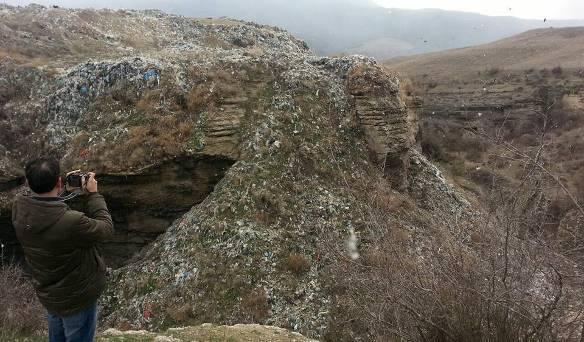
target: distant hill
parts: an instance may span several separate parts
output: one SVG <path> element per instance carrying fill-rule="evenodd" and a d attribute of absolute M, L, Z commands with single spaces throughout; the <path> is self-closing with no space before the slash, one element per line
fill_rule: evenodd
<path fill-rule="evenodd" d="M 578 26 L 584 26 L 584 21 L 560 21 L 526 20 L 513 17 L 494 17 L 471 13 L 431 9 L 425 10 L 412 10 L 394 9 L 392 10 L 384 10 L 385 20 L 378 34 L 383 37 L 375 38 L 374 40 L 386 39 L 390 38 L 400 44 L 387 45 L 382 48 L 378 46 L 372 48 L 371 41 L 366 42 L 349 50 L 353 52 L 365 54 L 381 59 L 438 51 L 448 49 L 466 47 L 491 42 L 523 32 L 538 28 Z"/>
<path fill-rule="evenodd" d="M 584 20 L 542 20 L 526 20 L 513 17 L 494 17 L 472 13 L 431 9 L 418 10 L 388 9 L 360 0 L 300 0 L 292 2 L 281 0 L 264 1 L 258 0 L 249 0 L 244 3 L 234 0 L 218 0 L 211 2 L 203 0 L 194 0 L 187 4 L 177 1 L 172 4 L 170 10 L 176 13 L 195 16 L 229 16 L 282 27 L 306 41 L 315 52 L 326 55 L 339 54 L 363 54 L 382 59 L 476 45 L 494 41 L 536 28 L 584 26 Z"/>
<path fill-rule="evenodd" d="M 511 17 L 512 11 L 505 17 L 494 17 L 472 13 L 431 9 L 416 10 L 392 9 L 381 7 L 367 0 L 245 0 L 181 0 L 169 1 L 147 0 L 142 1 L 122 0 L 101 0 L 98 5 L 109 8 L 137 8 L 144 9 L 155 8 L 180 15 L 196 17 L 231 17 L 284 28 L 305 41 L 317 54 L 324 55 L 353 54 L 364 54 L 382 60 L 399 56 L 404 56 L 488 43 L 526 31 L 539 28 L 578 26 L 584 26 L 584 20 L 561 21 L 551 18 L 535 20 L 527 20 Z M 70 0 L 36 0 L 48 6 L 55 4 L 70 7 L 82 6 L 82 2 Z"/>
<path fill-rule="evenodd" d="M 571 28 L 550 28 L 533 30 L 488 44 L 464 48 L 388 60 L 385 64 L 391 68 L 412 77 L 425 74 L 429 74 L 437 77 L 451 75 L 462 76 L 469 73 L 484 70 L 502 69 L 523 70 L 533 68 L 540 69 L 560 66 L 564 68 L 584 68 L 584 27 L 575 27 Z"/>

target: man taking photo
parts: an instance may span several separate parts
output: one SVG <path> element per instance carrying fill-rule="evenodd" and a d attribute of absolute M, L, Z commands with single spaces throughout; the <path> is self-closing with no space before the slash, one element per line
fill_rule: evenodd
<path fill-rule="evenodd" d="M 59 162 L 54 158 L 41 158 L 28 162 L 25 169 L 28 185 L 34 194 L 30 196 L 17 196 L 13 207 L 12 218 L 17 237 L 23 248 L 26 260 L 30 267 L 37 295 L 40 301 L 48 311 L 49 342 L 79 342 L 92 341 L 95 336 L 97 312 L 97 300 L 105 286 L 105 274 L 106 268 L 98 250 L 96 244 L 110 237 L 113 232 L 112 220 L 103 197 L 98 193 L 97 184 L 94 173 L 88 173 L 81 179 L 81 187 L 87 198 L 86 214 L 70 209 L 59 195 L 62 191 L 63 181 L 60 176 Z"/>

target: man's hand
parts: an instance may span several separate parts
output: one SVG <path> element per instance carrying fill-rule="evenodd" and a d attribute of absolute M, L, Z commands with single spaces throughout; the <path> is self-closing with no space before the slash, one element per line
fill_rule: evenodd
<path fill-rule="evenodd" d="M 95 178 L 95 173 L 93 172 L 88 172 L 83 181 L 85 185 L 85 190 L 90 193 L 94 193 L 98 191 L 97 186 L 97 181 Z"/>

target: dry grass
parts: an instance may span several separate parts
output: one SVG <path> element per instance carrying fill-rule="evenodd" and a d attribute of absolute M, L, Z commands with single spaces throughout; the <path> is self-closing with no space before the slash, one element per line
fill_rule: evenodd
<path fill-rule="evenodd" d="M 222 100 L 226 98 L 234 97 L 242 92 L 239 82 L 232 74 L 224 70 L 215 70 L 207 72 L 196 69 L 191 72 L 193 78 L 201 79 L 200 83 L 193 87 L 186 96 L 186 104 L 189 111 L 196 112 L 215 107 L 221 104 Z"/>
<path fill-rule="evenodd" d="M 246 312 L 253 322 L 262 323 L 269 316 L 270 306 L 268 302 L 267 294 L 264 289 L 256 289 L 243 297 L 241 305 L 243 311 Z"/>
<path fill-rule="evenodd" d="M 370 242 L 361 248 L 361 258 L 353 260 L 345 254 L 343 246 L 329 246 L 334 255 L 331 259 L 332 285 L 335 300 L 330 327 L 325 339 L 331 341 L 401 341 L 554 341 L 568 337 L 577 338 L 582 328 L 581 321 L 567 319 L 582 306 L 577 289 L 566 284 L 564 279 L 575 275 L 574 264 L 560 253 L 556 246 L 544 241 L 541 234 L 545 228 L 546 209 L 535 198 L 541 198 L 539 175 L 532 174 L 513 196 L 497 194 L 499 204 L 489 218 L 492 224 L 478 225 L 461 219 L 453 229 L 454 222 L 444 225 L 422 211 L 409 210 L 401 213 L 415 218 L 419 223 L 418 231 L 401 225 L 393 217 L 395 210 L 388 210 L 387 197 L 381 195 L 386 191 L 382 181 L 368 191 L 369 227 L 362 238 Z M 465 243 L 454 231 L 470 236 Z M 562 329 L 555 329 L 556 324 L 564 324 Z"/>
<path fill-rule="evenodd" d="M 180 154 L 184 148 L 184 144 L 189 140 L 192 129 L 192 123 L 182 121 L 174 116 L 169 115 L 160 117 L 157 125 L 148 125 L 132 127 L 129 131 L 125 144 L 121 145 L 114 149 L 114 155 L 123 156 L 130 164 L 137 163 L 146 159 L 153 159 L 176 155 Z"/>
<path fill-rule="evenodd" d="M 241 86 L 241 80 L 246 77 L 246 70 L 236 70 L 232 71 L 197 68 L 192 70 L 189 75 L 193 82 L 192 88 L 186 92 L 175 85 L 173 75 L 167 74 L 160 78 L 160 83 L 145 89 L 138 88 L 133 84 L 122 81 L 118 82 L 105 94 L 92 103 L 85 120 L 87 131 L 101 131 L 110 127 L 110 122 L 123 120 L 128 124 L 122 132 L 115 132 L 116 144 L 107 141 L 95 144 L 89 150 L 86 142 L 86 134 L 73 140 L 71 146 L 73 154 L 89 160 L 98 160 L 113 170 L 126 170 L 159 162 L 163 158 L 179 157 L 190 149 L 204 147 L 199 140 L 203 140 L 208 129 L 206 120 L 201 118 L 215 118 L 230 99 L 240 97 L 244 92 Z M 120 117 L 111 113 L 123 113 Z"/>
<path fill-rule="evenodd" d="M 189 92 L 186 98 L 186 103 L 189 110 L 193 112 L 198 112 L 208 107 L 210 104 L 215 102 L 217 97 L 216 93 L 213 93 L 208 85 L 202 84 L 192 88 Z"/>
<path fill-rule="evenodd" d="M 214 48 L 228 49 L 232 47 L 232 45 L 224 40 L 212 34 L 208 34 L 203 38 L 203 42 L 205 46 L 208 46 Z"/>
<path fill-rule="evenodd" d="M 288 342 L 292 341 L 297 342 L 316 342 L 315 340 L 309 339 L 289 330 L 274 327 L 255 324 L 238 324 L 234 326 L 220 326 L 207 323 L 202 325 L 190 326 L 178 329 L 170 329 L 165 332 L 128 331 L 123 333 L 116 331 L 109 330 L 98 336 L 96 341 L 101 342 L 117 342 L 124 341 L 126 342 L 177 341 L 234 342 Z"/>
<path fill-rule="evenodd" d="M 387 61 L 385 65 L 410 77 L 420 77 L 422 73 L 431 75 L 438 78 L 448 77 L 452 75 L 465 76 L 476 75 L 477 71 L 483 71 L 487 69 L 490 77 L 500 76 L 499 70 L 526 70 L 532 68 L 544 68 L 552 69 L 561 64 L 564 69 L 584 68 L 584 61 L 581 57 L 584 52 L 584 27 L 534 30 L 488 44 L 460 49 L 456 49 Z"/>
<path fill-rule="evenodd" d="M 38 301 L 33 287 L 29 280 L 25 278 L 19 266 L 5 265 L 0 268 L 0 340 L 6 341 L 11 340 L 20 336 L 42 336 L 45 334 L 46 326 L 45 310 Z"/>
<path fill-rule="evenodd" d="M 310 263 L 303 254 L 293 253 L 288 256 L 284 262 L 284 268 L 288 271 L 298 276 L 299 276 L 306 272 L 310 269 Z"/>
<path fill-rule="evenodd" d="M 151 90 L 146 92 L 145 92 L 143 96 L 139 99 L 135 105 L 136 109 L 137 109 L 143 113 L 152 113 L 156 111 L 160 105 L 162 94 L 160 90 Z M 133 103 L 128 101 L 127 105 L 131 105 Z"/>
<path fill-rule="evenodd" d="M 559 77 L 562 76 L 563 72 L 563 70 L 561 66 L 557 66 L 551 69 L 552 76 L 553 74 L 555 77 Z"/>

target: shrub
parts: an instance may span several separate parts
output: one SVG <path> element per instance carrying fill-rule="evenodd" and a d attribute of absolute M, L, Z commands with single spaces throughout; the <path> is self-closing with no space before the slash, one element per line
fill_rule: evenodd
<path fill-rule="evenodd" d="M 574 194 L 578 199 L 580 205 L 584 205 L 584 172 L 578 172 L 573 176 L 574 188 Z"/>
<path fill-rule="evenodd" d="M 333 296 L 330 326 L 325 339 L 331 341 L 355 340 L 360 341 L 550 341 L 563 340 L 566 335 L 577 339 L 582 328 L 581 320 L 569 321 L 575 307 L 581 311 L 580 289 L 565 282 L 564 277 L 580 270 L 570 270 L 574 263 L 558 253 L 555 245 L 544 242 L 539 230 L 544 228 L 547 209 L 541 190 L 544 174 L 529 170 L 525 173 L 530 176 L 510 194 L 493 196 L 496 206 L 486 222 L 481 218 L 477 221 L 462 218 L 467 214 L 449 218 L 442 212 L 437 216 L 423 210 L 414 210 L 401 213 L 397 221 L 383 204 L 384 200 L 377 195 L 382 190 L 368 189 L 365 195 L 367 228 L 363 230 L 361 252 L 362 257 L 354 261 L 347 255 L 343 245 L 330 242 L 331 266 L 331 289 Z M 400 224 L 404 215 L 410 215 L 409 222 L 417 222 L 415 227 Z M 372 187 L 390 187 L 378 181 Z M 562 328 L 556 329 L 558 323 Z"/>
<path fill-rule="evenodd" d="M 405 78 L 400 82 L 400 86 L 402 93 L 409 97 L 414 95 L 415 88 L 413 83 L 410 78 Z"/>
<path fill-rule="evenodd" d="M 435 81 L 431 81 L 427 83 L 427 88 L 429 89 L 433 89 L 437 87 L 438 85 L 439 84 Z"/>
<path fill-rule="evenodd" d="M 264 289 L 255 289 L 244 297 L 242 300 L 242 309 L 245 310 L 253 321 L 254 322 L 262 323 L 269 315 L 270 307 L 268 300 L 267 295 Z"/>
<path fill-rule="evenodd" d="M 553 68 L 552 68 L 551 72 L 555 77 L 559 77 L 563 74 L 563 70 L 562 70 L 561 66 L 557 66 Z"/>
<path fill-rule="evenodd" d="M 479 169 L 474 169 L 469 172 L 469 176 L 472 181 L 483 187 L 487 189 L 491 188 L 497 181 L 500 181 L 500 177 L 492 171 L 485 168 L 477 168 Z"/>
<path fill-rule="evenodd" d="M 484 140 L 478 136 L 474 135 L 465 134 L 462 128 L 452 127 L 444 139 L 445 140 L 444 144 L 448 147 L 449 150 L 457 152 L 474 153 L 481 153 L 485 151 L 487 146 Z"/>
<path fill-rule="evenodd" d="M 306 258 L 302 254 L 292 253 L 286 258 L 284 268 L 289 271 L 298 276 L 306 272 L 310 269 L 310 264 Z"/>
<path fill-rule="evenodd" d="M 457 158 L 450 161 L 449 166 L 449 168 L 452 173 L 452 175 L 460 177 L 466 176 L 466 166 L 464 160 L 460 159 Z"/>
<path fill-rule="evenodd" d="M 494 76 L 498 74 L 501 70 L 500 68 L 496 67 L 491 67 L 493 68 L 489 68 L 486 72 L 488 76 Z"/>
<path fill-rule="evenodd" d="M 446 155 L 443 148 L 439 138 L 432 130 L 425 130 L 422 135 L 421 143 L 422 153 L 426 156 L 432 160 L 437 161 L 447 161 Z"/>
<path fill-rule="evenodd" d="M 29 281 L 25 279 L 22 271 L 18 266 L 12 265 L 5 265 L 0 268 L 0 340 L 12 340 L 20 336 L 42 336 L 46 328 L 45 317 L 45 310 L 37 299 L 34 289 Z"/>
<path fill-rule="evenodd" d="M 460 144 L 465 146 L 465 153 L 467 159 L 474 162 L 478 162 L 482 160 L 483 156 L 487 149 L 487 145 L 480 137 L 474 136 L 467 136 L 460 139 Z"/>

